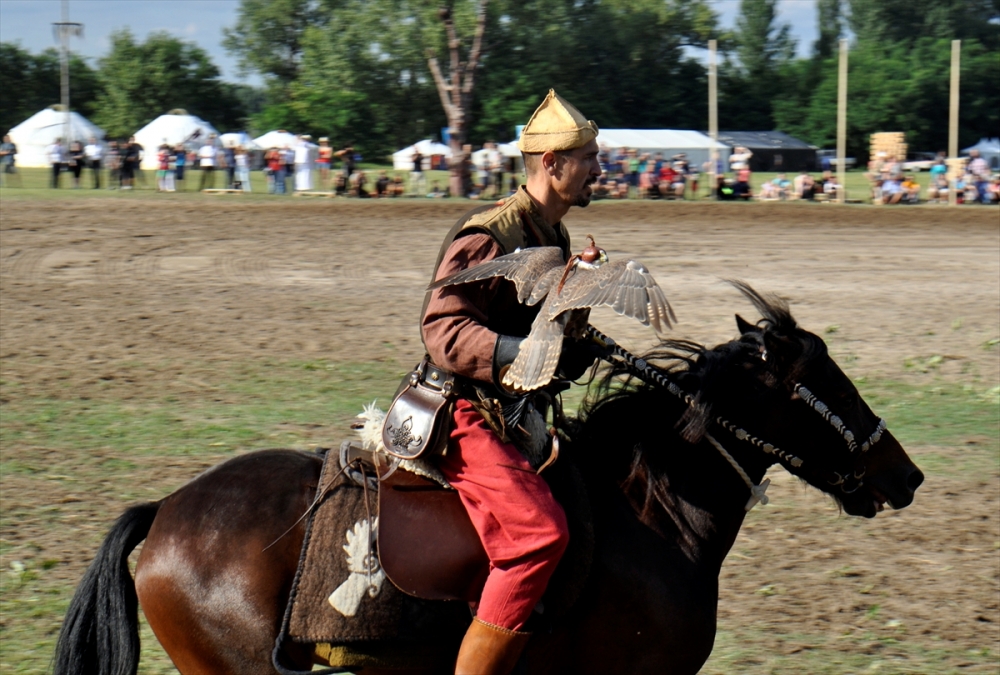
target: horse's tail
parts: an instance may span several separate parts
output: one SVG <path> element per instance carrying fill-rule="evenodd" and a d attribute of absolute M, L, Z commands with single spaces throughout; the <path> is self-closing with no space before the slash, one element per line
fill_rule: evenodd
<path fill-rule="evenodd" d="M 148 534 L 160 505 L 157 501 L 133 506 L 121 515 L 106 537 L 94 560 L 79 584 L 67 611 L 57 644 L 53 675 L 129 675 L 137 672 L 140 649 L 137 611 L 138 599 L 128 564 L 128 555 Z"/>

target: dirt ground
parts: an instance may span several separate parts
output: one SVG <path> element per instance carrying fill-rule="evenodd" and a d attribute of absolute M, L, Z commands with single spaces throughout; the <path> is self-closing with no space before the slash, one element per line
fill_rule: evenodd
<path fill-rule="evenodd" d="M 5 200 L 0 213 L 0 365 L 7 403 L 11 396 L 55 399 L 110 396 L 136 404 L 172 391 L 182 395 L 199 382 L 199 372 L 260 359 L 387 361 L 410 367 L 423 354 L 415 321 L 440 239 L 468 204 L 440 202 L 283 201 L 91 199 L 58 202 Z M 989 209 L 839 207 L 813 204 L 725 204 L 600 203 L 571 213 L 566 221 L 578 245 L 589 232 L 610 255 L 636 257 L 648 266 L 664 288 L 680 321 L 672 335 L 714 345 L 735 336 L 734 312 L 755 321 L 754 309 L 722 279 L 735 278 L 788 298 L 799 324 L 827 338 L 832 353 L 850 375 L 901 381 L 922 377 L 921 365 L 931 363 L 942 382 L 972 382 L 985 390 L 1000 384 L 998 350 L 983 347 L 1000 336 L 1000 211 Z M 778 479 L 776 505 L 753 512 L 723 572 L 720 626 L 736 635 L 755 626 L 761 652 L 792 654 L 806 647 L 788 635 L 861 635 L 872 606 L 857 599 L 876 589 L 880 628 L 906 626 L 911 639 L 943 640 L 1000 653 L 1000 475 L 929 480 L 910 509 L 861 523 L 842 516 L 819 493 L 802 491 L 792 479 Z M 61 494 L 39 492 L 22 476 L 5 476 L 3 538 L 10 551 L 26 541 L 21 528 Z M 164 494 L 205 465 L 205 458 L 174 458 L 134 472 L 137 481 Z M 601 310 L 591 322 L 635 351 L 653 344 L 650 330 Z M 79 578 L 90 552 L 78 550 L 72 535 L 35 534 L 51 555 L 72 560 L 66 577 Z M 105 496 L 77 520 L 85 530 L 103 529 L 126 504 Z M 738 670 L 765 673 L 752 658 Z M 892 647 L 876 641 L 881 657 L 892 659 Z M 193 363 L 181 376 L 168 364 Z"/>

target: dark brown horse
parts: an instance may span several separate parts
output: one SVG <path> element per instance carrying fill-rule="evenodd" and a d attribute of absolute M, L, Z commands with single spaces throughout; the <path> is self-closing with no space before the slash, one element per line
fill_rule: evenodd
<path fill-rule="evenodd" d="M 832 359 L 820 337 L 799 329 L 783 303 L 740 286 L 764 317 L 756 326 L 739 319 L 740 338 L 710 350 L 688 343 L 672 343 L 654 359 L 659 368 L 621 358 L 583 410 L 569 458 L 583 474 L 594 513 L 595 546 L 589 576 L 572 611 L 533 636 L 523 657 L 521 673 L 696 673 L 709 656 L 715 636 L 719 570 L 744 520 L 748 500 L 769 466 L 776 463 L 834 497 L 847 514 L 871 518 L 887 504 L 897 509 L 909 505 L 924 477 Z M 69 608 L 57 648 L 55 674 L 135 674 L 138 662 L 137 599 L 160 642 L 182 674 L 273 674 L 272 656 L 303 541 L 303 524 L 294 525 L 313 500 L 321 465 L 320 457 L 296 451 L 276 450 L 246 454 L 221 464 L 159 502 L 133 506 L 119 518 L 82 581 Z M 307 670 L 313 662 L 312 646 L 288 644 L 280 657 L 286 666 Z M 133 583 L 126 556 L 145 538 Z"/>

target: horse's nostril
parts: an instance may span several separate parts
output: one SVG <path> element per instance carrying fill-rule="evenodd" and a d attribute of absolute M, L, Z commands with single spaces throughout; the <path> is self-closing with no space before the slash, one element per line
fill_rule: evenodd
<path fill-rule="evenodd" d="M 907 479 L 907 486 L 911 492 L 916 490 L 923 482 L 924 478 L 924 474 L 919 469 L 915 469 L 909 476 Z"/>

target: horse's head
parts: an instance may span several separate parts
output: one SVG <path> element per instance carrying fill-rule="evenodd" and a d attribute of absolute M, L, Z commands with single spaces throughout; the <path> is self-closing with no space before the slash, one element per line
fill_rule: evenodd
<path fill-rule="evenodd" d="M 738 418 L 747 430 L 767 444 L 761 447 L 792 473 L 834 497 L 849 515 L 873 517 L 887 504 L 896 509 L 908 506 L 923 480 L 923 474 L 911 461 L 899 443 L 861 397 L 855 386 L 831 358 L 822 339 L 797 327 L 785 303 L 774 297 L 764 297 L 743 283 L 733 283 L 753 303 L 763 317 L 756 325 L 736 316 L 741 336 L 738 342 L 747 355 L 740 377 L 752 380 L 759 398 Z"/>

